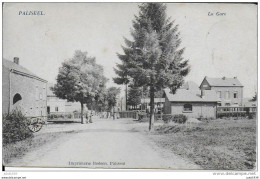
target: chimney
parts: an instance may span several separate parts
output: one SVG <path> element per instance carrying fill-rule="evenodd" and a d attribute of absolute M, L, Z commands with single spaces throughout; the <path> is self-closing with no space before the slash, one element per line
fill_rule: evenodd
<path fill-rule="evenodd" d="M 227 79 L 225 78 L 227 77 L 222 77 L 223 80 Z"/>
<path fill-rule="evenodd" d="M 18 65 L 19 65 L 19 58 L 18 57 L 14 57 L 13 62 Z"/>

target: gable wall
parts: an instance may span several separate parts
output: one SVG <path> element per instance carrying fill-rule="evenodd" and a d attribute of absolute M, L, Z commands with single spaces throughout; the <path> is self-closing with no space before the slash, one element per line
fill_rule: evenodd
<path fill-rule="evenodd" d="M 11 106 L 10 110 L 16 109 L 16 108 L 22 111 L 22 113 L 29 117 L 30 116 L 47 116 L 47 83 L 31 78 L 17 74 L 13 73 L 10 73 L 11 89 L 10 93 L 11 95 L 10 100 Z M 17 103 L 13 104 L 13 98 L 15 94 L 17 94 L 18 93 L 22 96 L 22 100 L 18 101 Z M 42 97 L 42 99 L 40 99 L 40 98 L 40 93 Z"/>
<path fill-rule="evenodd" d="M 229 104 L 233 105 L 237 103 L 240 107 L 242 105 L 243 99 L 243 87 L 212 87 L 212 90 L 215 90 L 216 92 L 221 91 L 221 106 L 225 106 L 226 103 L 231 103 Z M 226 98 L 226 92 L 228 91 L 230 95 L 230 98 Z M 234 98 L 234 93 L 237 92 L 238 96 L 237 98 Z"/>

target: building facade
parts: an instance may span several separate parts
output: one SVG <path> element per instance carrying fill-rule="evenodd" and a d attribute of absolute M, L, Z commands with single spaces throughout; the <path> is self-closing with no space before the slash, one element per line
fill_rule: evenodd
<path fill-rule="evenodd" d="M 80 112 L 81 110 L 81 106 L 80 102 L 69 102 L 65 99 L 61 99 L 59 98 L 52 92 L 51 87 L 55 86 L 49 82 L 47 85 L 47 113 L 50 114 L 71 114 L 74 112 Z M 87 109 L 86 105 L 84 105 L 84 111 L 88 110 Z"/>
<path fill-rule="evenodd" d="M 2 86 L 3 93 L 2 100 L 2 109 L 3 114 L 11 111 L 17 109 L 21 111 L 25 116 L 30 117 L 47 117 L 47 81 L 39 77 L 32 73 L 28 70 L 20 65 L 19 64 L 19 58 L 15 57 L 13 62 L 5 59 L 3 59 L 2 72 L 3 77 L 2 78 L 3 83 Z"/>
<path fill-rule="evenodd" d="M 230 78 L 225 78 L 227 77 L 219 78 L 213 78 L 205 77 L 202 82 L 200 86 L 200 89 L 203 90 L 212 90 L 216 91 L 217 94 L 221 101 L 220 100 L 219 106 L 242 106 L 243 102 L 243 86 L 237 78 L 238 77 Z"/>
<path fill-rule="evenodd" d="M 216 118 L 217 106 L 217 104 L 219 100 L 215 91 L 208 90 L 208 91 L 193 90 L 179 89 L 177 90 L 175 94 L 171 93 L 170 89 L 165 89 L 164 92 L 165 101 L 164 110 L 164 114 L 168 114 L 175 115 L 183 114 L 189 118 L 197 118 L 201 117 L 212 118 Z"/>

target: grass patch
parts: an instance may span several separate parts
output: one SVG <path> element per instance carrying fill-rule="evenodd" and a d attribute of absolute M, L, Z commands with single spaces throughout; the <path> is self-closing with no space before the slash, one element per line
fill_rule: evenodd
<path fill-rule="evenodd" d="M 251 170 L 255 168 L 256 158 L 256 120 L 247 120 L 214 120 L 207 123 L 183 124 L 182 125 L 178 124 L 162 125 L 155 127 L 155 131 L 153 134 L 153 138 L 158 145 L 162 147 L 167 148 L 184 158 L 187 158 L 199 165 L 204 169 L 209 170 Z"/>
<path fill-rule="evenodd" d="M 3 165 L 8 165 L 14 159 L 20 158 L 26 154 L 27 152 L 32 151 L 38 149 L 44 145 L 48 143 L 49 144 L 59 139 L 64 135 L 66 135 L 70 132 L 56 132 L 54 133 L 47 133 L 34 136 L 21 141 L 18 141 L 14 143 L 7 144 L 3 144 L 2 153 L 3 151 Z"/>

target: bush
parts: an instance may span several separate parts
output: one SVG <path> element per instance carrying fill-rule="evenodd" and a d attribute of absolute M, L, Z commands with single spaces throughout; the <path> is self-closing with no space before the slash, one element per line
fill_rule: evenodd
<path fill-rule="evenodd" d="M 187 121 L 187 117 L 185 115 L 181 114 L 177 115 L 174 115 L 173 118 L 175 119 L 173 119 L 175 123 L 183 124 Z"/>
<path fill-rule="evenodd" d="M 57 119 L 68 119 L 66 118 L 71 119 L 73 118 L 73 115 L 71 114 L 49 114 L 48 116 L 48 120 Z"/>
<path fill-rule="evenodd" d="M 256 119 L 256 113 L 250 113 L 248 117 L 250 119 Z"/>
<path fill-rule="evenodd" d="M 172 121 L 173 121 L 173 116 L 170 114 L 164 114 L 162 118 L 162 121 L 163 119 L 164 123 L 168 123 Z"/>
<path fill-rule="evenodd" d="M 33 132 L 29 130 L 28 126 L 29 122 L 29 120 L 20 112 L 22 111 L 14 110 L 12 112 L 3 115 L 3 142 L 4 144 L 11 143 L 25 139 L 33 136 Z"/>
<path fill-rule="evenodd" d="M 169 114 L 165 114 L 164 113 L 163 118 L 162 120 L 166 123 L 168 123 L 172 121 L 176 123 L 183 124 L 187 121 L 187 117 L 186 116 L 182 114 L 174 115 Z"/>

